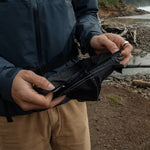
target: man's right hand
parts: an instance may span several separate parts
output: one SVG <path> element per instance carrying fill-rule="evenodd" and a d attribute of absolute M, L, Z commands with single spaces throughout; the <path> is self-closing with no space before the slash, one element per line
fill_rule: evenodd
<path fill-rule="evenodd" d="M 46 96 L 38 94 L 33 88 L 33 85 L 37 85 L 40 88 L 47 90 L 51 90 L 55 88 L 47 79 L 34 73 L 34 72 L 27 70 L 21 70 L 15 77 L 12 84 L 12 88 L 11 91 L 12 97 L 16 104 L 17 104 L 25 111 L 33 110 L 38 109 L 44 109 L 51 108 L 58 104 L 62 101 L 64 100 L 65 96 L 62 96 L 58 98 L 54 99 L 53 98 L 53 94 L 51 93 L 47 94 Z"/>

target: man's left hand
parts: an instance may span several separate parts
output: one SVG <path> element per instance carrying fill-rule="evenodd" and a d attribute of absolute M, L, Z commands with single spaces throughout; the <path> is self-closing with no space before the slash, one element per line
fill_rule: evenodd
<path fill-rule="evenodd" d="M 98 35 L 94 36 L 91 40 L 90 42 L 91 46 L 94 50 L 97 55 L 101 54 L 102 53 L 110 51 L 112 54 L 118 51 L 122 46 L 125 41 L 122 37 L 116 34 L 108 33 L 104 33 L 106 34 Z M 121 56 L 124 56 L 124 58 L 120 63 L 123 65 L 127 65 L 128 63 L 132 58 L 131 52 L 133 49 L 132 45 L 128 43 L 129 44 L 126 44 L 121 54 Z"/>

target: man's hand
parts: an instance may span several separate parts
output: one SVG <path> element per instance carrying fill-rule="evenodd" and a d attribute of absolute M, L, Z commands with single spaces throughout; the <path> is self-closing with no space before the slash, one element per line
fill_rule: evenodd
<path fill-rule="evenodd" d="M 42 109 L 51 108 L 60 103 L 65 97 L 65 96 L 60 97 L 55 99 L 52 101 L 53 97 L 53 94 L 52 93 L 48 94 L 45 96 L 39 94 L 33 89 L 33 85 L 36 85 L 41 88 L 46 90 L 50 90 L 54 89 L 54 86 L 45 78 L 35 74 L 34 72 L 26 70 L 21 70 L 15 77 L 12 84 L 12 88 L 11 93 L 12 93 L 12 97 L 17 104 L 25 111 L 27 111 L 37 109 Z"/>
<path fill-rule="evenodd" d="M 100 53 L 111 51 L 109 52 L 114 53 L 118 51 L 122 46 L 125 41 L 122 37 L 116 34 L 106 33 L 107 34 L 98 35 L 93 37 L 90 42 L 91 46 L 94 50 L 96 54 L 102 54 Z M 124 49 L 121 54 L 121 56 L 124 56 L 124 59 L 120 62 L 122 65 L 126 65 L 132 58 L 131 52 L 133 49 L 132 45 L 131 44 L 127 44 L 124 48 Z"/>

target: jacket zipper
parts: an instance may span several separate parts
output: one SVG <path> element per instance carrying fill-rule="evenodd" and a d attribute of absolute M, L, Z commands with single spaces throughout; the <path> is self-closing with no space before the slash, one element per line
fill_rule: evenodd
<path fill-rule="evenodd" d="M 42 66 L 42 56 L 41 43 L 40 28 L 39 19 L 39 15 L 38 4 L 37 0 L 32 1 L 34 2 L 33 9 L 34 20 L 35 28 L 36 40 L 36 44 L 38 57 L 39 65 Z M 42 75 L 42 70 L 40 70 L 40 74 Z"/>

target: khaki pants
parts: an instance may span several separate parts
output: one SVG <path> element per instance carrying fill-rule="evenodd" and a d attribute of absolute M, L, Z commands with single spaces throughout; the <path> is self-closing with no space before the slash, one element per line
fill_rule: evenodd
<path fill-rule="evenodd" d="M 8 124 L 5 117 L 0 117 L 0 150 L 48 150 L 49 148 L 49 143 L 50 143 L 53 150 L 90 150 L 90 142 L 88 122 L 87 115 L 86 105 L 87 104 L 78 102 L 75 100 L 71 100 L 71 101 L 63 105 L 44 111 L 22 116 L 19 116 L 13 117 L 13 122 Z"/>

